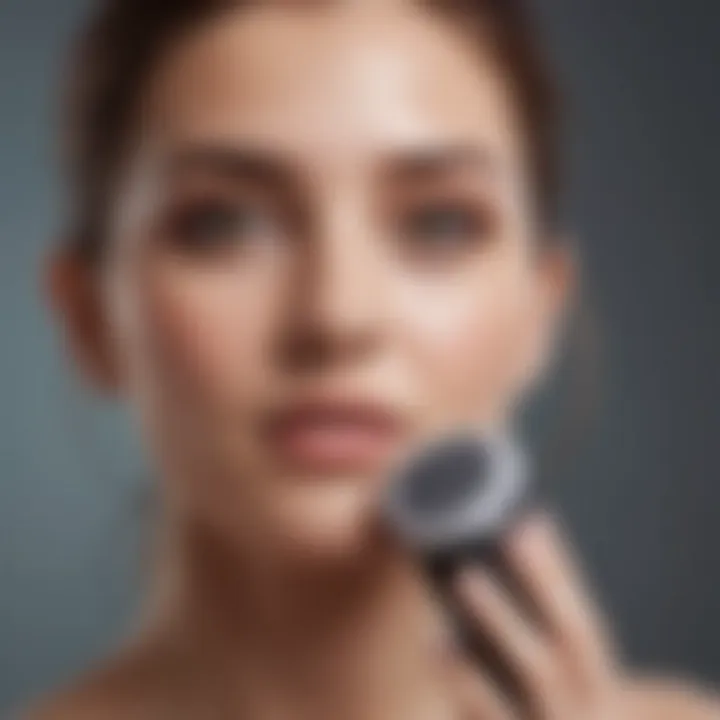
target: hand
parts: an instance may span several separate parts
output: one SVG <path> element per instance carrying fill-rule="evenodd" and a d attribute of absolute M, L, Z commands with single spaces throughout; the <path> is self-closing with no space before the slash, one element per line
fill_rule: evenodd
<path fill-rule="evenodd" d="M 506 542 L 501 551 L 505 562 L 539 612 L 541 623 L 522 610 L 517 600 L 491 572 L 482 568 L 466 568 L 457 579 L 456 589 L 471 620 L 471 627 L 489 641 L 507 663 L 522 690 L 523 702 L 520 707 L 516 698 L 506 697 L 492 679 L 492 675 L 465 658 L 458 657 L 452 672 L 459 685 L 463 707 L 469 720 L 510 720 L 529 718 L 536 720 L 623 720 L 621 681 L 616 669 L 610 641 L 599 614 L 582 588 L 577 569 L 553 522 L 545 516 L 537 516 L 528 521 Z"/>

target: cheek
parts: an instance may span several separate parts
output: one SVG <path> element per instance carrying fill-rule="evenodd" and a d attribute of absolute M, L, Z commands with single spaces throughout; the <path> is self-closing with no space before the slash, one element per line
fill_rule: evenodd
<path fill-rule="evenodd" d="M 484 423 L 497 421 L 509 410 L 515 398 L 527 352 L 527 331 L 531 321 L 531 302 L 527 279 L 523 280 L 518 273 L 495 271 L 488 267 L 481 275 L 434 287 L 413 288 L 406 290 L 403 303 L 407 344 L 412 345 L 414 361 L 426 392 L 431 422 L 444 424 L 461 422 Z"/>
<path fill-rule="evenodd" d="M 272 311 L 272 293 L 260 282 L 245 282 L 235 274 L 204 272 L 157 262 L 133 274 L 125 273 L 118 281 L 114 295 L 114 324 L 118 331 L 119 349 L 128 390 L 144 404 L 151 402 L 156 413 L 178 410 L 205 418 L 218 411 L 231 399 L 241 399 L 257 388 L 264 363 L 257 357 L 263 350 Z"/>
<path fill-rule="evenodd" d="M 167 482 L 165 491 L 185 512 L 234 527 L 238 507 L 263 507 L 262 485 L 241 480 L 263 471 L 262 460 L 253 449 L 251 428 L 254 414 L 272 386 L 266 354 L 275 327 L 278 279 L 265 272 L 248 273 L 238 267 L 215 272 L 180 266 L 162 259 L 137 268 L 127 267 L 116 275 L 112 300 L 119 358 L 122 364 L 124 390 L 144 429 L 149 451 Z"/>

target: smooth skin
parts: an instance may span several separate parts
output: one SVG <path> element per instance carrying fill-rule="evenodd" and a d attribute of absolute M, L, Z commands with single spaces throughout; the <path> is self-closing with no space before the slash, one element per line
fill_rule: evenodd
<path fill-rule="evenodd" d="M 573 294 L 575 268 L 563 246 L 539 238 L 523 134 L 507 77 L 489 53 L 451 24 L 408 2 L 266 3 L 210 21 L 175 44 L 147 84 L 138 141 L 125 163 L 111 218 L 108 250 L 101 268 L 92 270 L 60 250 L 52 261 L 49 281 L 53 303 L 81 369 L 97 385 L 130 401 L 160 473 L 164 509 L 155 593 L 131 641 L 108 663 L 30 715 L 43 720 L 206 718 L 393 720 L 541 718 L 545 720 L 693 720 L 719 716 L 717 706 L 692 688 L 632 679 L 617 661 L 606 625 L 590 599 L 555 521 L 535 516 L 506 540 L 504 553 L 546 619 L 542 631 L 479 567 L 458 578 L 458 589 L 479 630 L 496 642 L 521 678 L 527 705 L 518 708 L 498 691 L 491 678 L 444 642 L 444 618 L 407 554 L 378 526 L 374 509 L 393 455 L 371 472 L 313 475 L 278 460 L 260 429 L 269 412 L 309 393 L 347 393 L 384 402 L 403 420 L 398 456 L 426 437 L 469 421 L 481 426 L 505 424 L 550 365 Z"/>

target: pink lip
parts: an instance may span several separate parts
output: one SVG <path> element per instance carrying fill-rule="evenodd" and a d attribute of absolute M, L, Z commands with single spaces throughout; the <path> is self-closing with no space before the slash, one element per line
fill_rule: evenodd
<path fill-rule="evenodd" d="M 323 399 L 303 402 L 282 410 L 274 416 L 268 426 L 268 435 L 274 449 L 287 463 L 317 472 L 346 471 L 360 471 L 374 469 L 385 460 L 396 445 L 404 427 L 398 414 L 387 407 L 376 403 L 344 399 L 332 400 Z"/>

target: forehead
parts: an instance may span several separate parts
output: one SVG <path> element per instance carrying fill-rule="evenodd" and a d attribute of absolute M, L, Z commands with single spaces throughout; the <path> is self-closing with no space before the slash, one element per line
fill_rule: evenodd
<path fill-rule="evenodd" d="M 170 146 L 185 142 L 259 143 L 311 164 L 367 161 L 402 147 L 428 143 L 475 143 L 490 151 L 501 162 L 513 163 L 519 154 L 519 132 L 507 80 L 479 39 L 474 43 L 457 28 L 409 2 L 359 3 L 326 3 L 314 8 L 300 3 L 281 4 L 262 3 L 254 10 L 232 10 L 194 29 L 163 58 L 149 85 L 145 116 L 145 140 L 153 144 Z"/>

